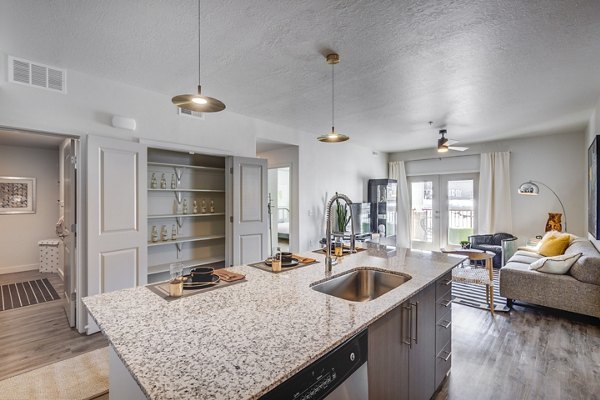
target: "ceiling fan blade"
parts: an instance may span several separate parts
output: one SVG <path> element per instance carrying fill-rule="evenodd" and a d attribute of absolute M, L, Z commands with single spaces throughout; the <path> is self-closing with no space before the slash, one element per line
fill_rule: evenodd
<path fill-rule="evenodd" d="M 464 151 L 468 150 L 468 147 L 452 146 L 448 146 L 448 149 L 456 151 Z"/>
<path fill-rule="evenodd" d="M 446 141 L 446 145 L 451 146 L 455 144 L 459 143 L 459 141 L 454 139 L 447 139 Z"/>

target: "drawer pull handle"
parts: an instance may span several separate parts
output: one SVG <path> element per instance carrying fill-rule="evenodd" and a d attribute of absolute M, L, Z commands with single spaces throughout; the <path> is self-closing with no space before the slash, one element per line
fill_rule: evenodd
<path fill-rule="evenodd" d="M 448 286 L 452 283 L 452 279 L 447 279 L 441 282 L 443 285 Z"/>
<path fill-rule="evenodd" d="M 441 305 L 446 308 L 450 306 L 452 302 L 452 300 L 447 300 L 442 302 L 441 301 Z"/>
<path fill-rule="evenodd" d="M 452 322 L 450 321 L 445 320 L 438 324 L 438 325 L 446 329 L 448 329 L 451 325 Z"/>
<path fill-rule="evenodd" d="M 437 357 L 439 358 L 446 362 L 450 359 L 452 352 L 449 352 L 445 351 L 442 353 L 446 353 L 446 357 L 440 356 Z"/>

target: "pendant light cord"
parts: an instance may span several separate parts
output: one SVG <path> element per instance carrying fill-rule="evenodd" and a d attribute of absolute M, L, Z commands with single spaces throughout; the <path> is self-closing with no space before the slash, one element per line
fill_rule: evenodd
<path fill-rule="evenodd" d="M 332 134 L 334 131 L 334 119 L 335 115 L 334 100 L 335 95 L 334 84 L 334 79 L 335 81 L 334 74 L 334 68 L 335 64 L 333 63 L 331 64 L 332 68 Z"/>
<path fill-rule="evenodd" d="M 201 79 L 201 20 L 200 22 L 201 16 L 201 0 L 198 0 L 198 85 L 200 85 Z"/>

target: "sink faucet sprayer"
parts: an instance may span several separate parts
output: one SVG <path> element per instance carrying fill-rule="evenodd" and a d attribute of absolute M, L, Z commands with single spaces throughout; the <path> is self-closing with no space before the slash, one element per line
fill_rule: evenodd
<path fill-rule="evenodd" d="M 350 207 L 352 202 L 347 195 L 337 193 L 331 198 L 327 204 L 326 219 L 326 246 L 325 269 L 326 273 L 330 273 L 332 270 L 332 266 L 335 264 L 332 259 L 331 254 L 331 225 L 332 221 L 331 214 L 333 204 L 336 200 L 340 199 L 344 200 L 350 210 L 351 236 L 351 252 L 354 253 L 355 251 L 355 236 L 353 220 L 352 207 Z"/>

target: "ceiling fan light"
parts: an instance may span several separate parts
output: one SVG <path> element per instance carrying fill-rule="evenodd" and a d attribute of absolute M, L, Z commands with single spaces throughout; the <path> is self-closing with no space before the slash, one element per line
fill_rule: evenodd
<path fill-rule="evenodd" d="M 347 135 L 341 134 L 335 132 L 331 132 L 329 133 L 318 137 L 318 140 L 325 143 L 336 143 L 343 142 L 349 140 L 349 138 Z"/>
<path fill-rule="evenodd" d="M 441 145 L 443 146 L 438 146 L 437 151 L 439 153 L 444 153 L 448 152 L 448 147 Z"/>

